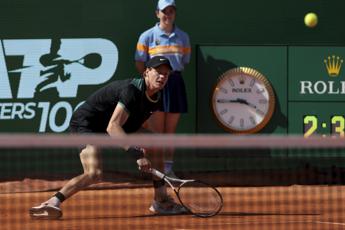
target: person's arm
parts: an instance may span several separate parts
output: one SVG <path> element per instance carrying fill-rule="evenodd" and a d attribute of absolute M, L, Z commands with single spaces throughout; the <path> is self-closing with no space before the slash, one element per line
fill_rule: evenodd
<path fill-rule="evenodd" d="M 190 40 L 188 34 L 186 34 L 185 43 L 185 52 L 183 56 L 183 63 L 184 65 L 190 63 L 191 53 L 191 47 Z"/>
<path fill-rule="evenodd" d="M 136 61 L 135 64 L 137 71 L 141 74 L 143 74 L 145 70 L 145 63 L 140 61 Z"/>
<path fill-rule="evenodd" d="M 107 133 L 112 137 L 126 136 L 127 135 L 125 131 L 124 131 L 122 127 L 128 119 L 129 115 L 125 108 L 124 107 L 121 103 L 118 103 L 114 110 L 114 111 L 110 120 L 107 127 Z M 150 169 L 151 165 L 150 161 L 145 157 L 146 152 L 145 149 L 137 147 L 129 146 L 123 146 L 124 149 L 131 154 L 136 156 L 138 158 L 137 163 L 139 167 L 139 170 L 146 171 Z"/>
<path fill-rule="evenodd" d="M 150 36 L 148 36 L 148 34 L 144 32 L 145 33 L 141 34 L 139 38 L 136 46 L 135 57 L 134 56 L 135 62 L 135 66 L 137 70 L 140 74 L 143 74 L 146 68 L 145 67 L 145 62 L 150 58 L 149 55 L 148 51 L 149 47 L 149 43 L 148 40 Z"/>
<path fill-rule="evenodd" d="M 129 116 L 128 112 L 127 112 L 122 104 L 118 103 L 114 110 L 114 111 L 110 120 L 107 127 L 107 133 L 112 137 L 116 137 L 123 136 L 127 135 L 125 131 L 124 131 L 122 127 L 125 123 L 127 120 Z M 128 147 L 124 147 L 126 150 L 130 147 L 126 146 Z"/>

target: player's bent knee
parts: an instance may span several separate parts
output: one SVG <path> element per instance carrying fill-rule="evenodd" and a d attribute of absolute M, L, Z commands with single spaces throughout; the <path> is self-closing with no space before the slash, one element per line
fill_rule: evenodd
<path fill-rule="evenodd" d="M 95 156 L 98 155 L 99 150 L 98 149 L 96 146 L 91 145 L 87 145 L 80 153 L 80 156 L 83 157 Z"/>
<path fill-rule="evenodd" d="M 84 160 L 89 157 L 90 153 L 90 152 L 88 148 L 84 148 L 80 153 L 79 155 L 80 155 L 81 160 Z"/>
<path fill-rule="evenodd" d="M 100 169 L 94 169 L 96 170 L 91 170 L 87 172 L 86 173 L 89 178 L 92 182 L 98 182 L 102 180 L 103 176 L 103 171 Z"/>

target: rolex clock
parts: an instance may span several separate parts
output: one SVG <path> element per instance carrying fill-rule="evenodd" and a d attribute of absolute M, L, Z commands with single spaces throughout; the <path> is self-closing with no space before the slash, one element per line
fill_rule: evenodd
<path fill-rule="evenodd" d="M 245 134 L 256 133 L 266 126 L 270 120 L 274 111 L 275 105 L 275 95 L 273 89 L 266 77 L 254 69 L 246 67 L 237 67 L 226 72 L 220 77 L 215 86 L 211 100 L 211 104 L 213 112 L 218 123 L 222 127 L 228 132 Z"/>

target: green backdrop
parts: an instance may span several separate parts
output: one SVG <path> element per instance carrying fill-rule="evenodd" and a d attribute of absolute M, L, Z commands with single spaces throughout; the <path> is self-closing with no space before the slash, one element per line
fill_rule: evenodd
<path fill-rule="evenodd" d="M 254 67 L 267 76 L 273 85 L 278 101 L 277 109 L 272 120 L 262 132 L 267 133 L 303 133 L 304 115 L 318 115 L 321 133 L 329 133 L 330 115 L 344 115 L 343 96 L 322 97 L 302 96 L 298 94 L 298 81 L 305 79 L 328 81 L 329 77 L 324 70 L 323 59 L 335 51 L 344 59 L 345 33 L 344 25 L 345 19 L 345 1 L 341 0 L 328 1 L 324 0 L 313 1 L 307 0 L 269 0 L 261 1 L 251 0 L 231 1 L 225 0 L 203 1 L 177 0 L 177 25 L 189 34 L 192 45 L 192 58 L 184 73 L 188 94 L 189 108 L 188 114 L 183 115 L 177 131 L 181 133 L 225 132 L 218 127 L 210 114 L 209 105 L 209 94 L 218 77 L 231 67 L 244 65 Z M 7 43 L 12 40 L 42 39 L 49 42 L 53 39 L 95 39 L 100 38 L 112 42 L 118 48 L 118 62 L 114 76 L 104 83 L 79 87 L 77 97 L 65 99 L 73 108 L 91 93 L 111 80 L 133 77 L 137 75 L 134 65 L 135 45 L 140 34 L 158 21 L 155 16 L 156 0 L 129 1 L 125 0 L 62 0 L 58 1 L 46 0 L 1 0 L 0 5 L 0 36 L 1 44 L 0 51 L 5 63 L 0 68 L 0 79 L 8 74 L 11 82 L 11 89 L 16 93 L 18 89 L 18 82 L 21 78 L 20 72 L 9 72 L 22 67 L 24 56 L 9 55 Z M 236 158 L 207 156 L 196 159 L 189 154 L 186 162 L 177 156 L 176 168 L 221 170 L 225 169 L 262 168 L 284 168 L 304 166 L 306 161 L 313 161 L 309 158 L 285 158 L 271 159 L 270 152 L 263 157 L 254 158 L 250 153 L 246 158 L 243 154 Z M 4 177 L 11 177 L 14 171 L 24 176 L 33 171 L 39 173 L 43 171 L 59 171 L 59 166 L 51 167 L 49 159 L 61 157 L 70 161 L 62 171 L 76 173 L 75 167 L 80 166 L 77 157 L 70 159 L 70 154 L 51 153 L 44 164 L 39 161 L 37 165 L 22 163 L 23 152 L 2 151 L 0 168 Z M 9 119 L 0 119 L 0 132 L 38 132 L 40 117 L 36 116 L 29 120 Z M 319 17 L 318 27 L 311 29 L 306 27 L 303 21 L 304 15 L 309 12 L 316 12 Z M 58 103 L 61 99 L 55 94 L 47 94 L 40 98 L 32 98 L 38 102 Z M 27 103 L 31 100 L 14 98 L 6 99 L 0 97 L 0 106 L 6 103 Z M 60 126 L 67 114 L 62 110 L 56 112 L 55 122 Z M 329 166 L 340 159 L 317 159 L 313 164 L 317 165 L 323 162 Z M 34 157 L 39 160 L 47 154 L 39 152 L 35 154 L 30 152 L 29 162 Z M 14 107 L 2 107 L 2 112 L 7 116 Z M 115 169 L 127 169 L 129 164 L 114 165 Z M 0 95 L 7 89 L 4 85 L 0 85 Z M 344 79 L 344 70 L 337 81 Z M 325 122 L 327 128 L 322 128 Z M 193 162 L 193 167 L 187 162 Z M 48 126 L 46 131 L 51 132 Z M 286 156 L 284 151 L 281 156 Z M 106 163 L 112 164 L 113 160 Z M 131 167 L 136 167 L 130 162 Z"/>
<path fill-rule="evenodd" d="M 284 1 L 267 0 L 263 2 L 251 0 L 235 1 L 219 0 L 211 1 L 187 1 L 177 0 L 177 25 L 190 34 L 193 50 L 191 63 L 187 66 L 184 75 L 188 91 L 189 113 L 183 116 L 177 132 L 190 133 L 203 130 L 197 127 L 197 107 L 206 103 L 197 100 L 197 88 L 200 84 L 200 77 L 197 68 L 197 57 L 198 47 L 206 45 L 247 45 L 260 46 L 268 45 L 273 50 L 275 45 L 302 45 L 343 46 L 345 42 L 345 30 L 343 29 L 345 2 L 341 0 L 325 1 L 294 0 Z M 123 0 L 101 0 L 97 1 L 85 0 L 62 1 L 40 0 L 2 0 L 0 4 L 0 39 L 48 39 L 57 38 L 61 39 L 96 38 L 110 39 L 117 47 L 119 52 L 118 65 L 113 79 L 124 78 L 135 76 L 134 59 L 135 44 L 140 33 L 152 26 L 157 21 L 155 14 L 156 0 L 141 0 L 134 3 Z M 0 120 L 0 132 L 23 132 L 37 132 L 37 123 L 33 122 Z M 316 28 L 311 29 L 304 26 L 303 19 L 306 12 L 317 12 L 320 21 Z M 78 91 L 78 100 L 71 104 L 81 100 L 103 84 L 90 87 L 81 87 Z M 253 57 L 249 57 L 248 61 L 254 63 Z M 10 57 L 6 56 L 6 61 L 9 62 Z M 36 128 L 30 128 L 34 123 Z M 0 98 L 0 103 L 5 101 Z M 279 103 L 285 104 L 286 100 Z M 17 128 L 16 124 L 21 124 Z"/>

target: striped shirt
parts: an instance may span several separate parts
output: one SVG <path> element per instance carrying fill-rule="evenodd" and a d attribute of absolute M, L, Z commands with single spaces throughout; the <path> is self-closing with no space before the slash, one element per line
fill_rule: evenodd
<path fill-rule="evenodd" d="M 190 45 L 189 36 L 184 32 L 175 26 L 174 29 L 170 35 L 165 34 L 165 33 L 159 26 L 159 22 L 155 26 L 144 32 L 140 36 L 137 45 L 135 55 L 135 60 L 138 61 L 144 62 L 144 63 L 154 56 L 162 55 L 168 58 L 171 64 L 174 71 L 182 71 L 185 64 L 189 63 L 191 54 L 191 49 Z"/>

